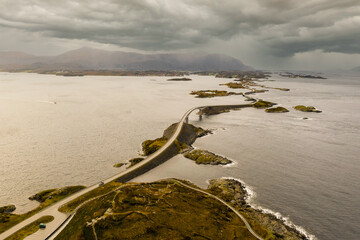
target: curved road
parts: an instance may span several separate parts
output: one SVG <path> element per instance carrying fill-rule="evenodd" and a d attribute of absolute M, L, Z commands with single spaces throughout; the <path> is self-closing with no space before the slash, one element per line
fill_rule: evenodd
<path fill-rule="evenodd" d="M 212 194 L 200 189 L 192 187 L 181 182 L 176 180 L 171 180 L 178 183 L 185 187 L 207 195 L 219 201 L 230 209 L 242 220 L 249 231 L 254 237 L 260 240 L 265 240 L 262 238 L 254 232 L 250 225 L 244 217 L 234 208 L 226 202 L 220 198 Z"/>
<path fill-rule="evenodd" d="M 46 215 L 50 215 L 54 216 L 54 220 L 52 222 L 48 223 L 46 229 L 39 231 L 32 235 L 31 235 L 25 239 L 46 239 L 50 235 L 51 235 L 68 219 L 68 215 L 65 214 L 58 211 L 58 208 L 65 204 L 82 195 L 98 187 L 99 187 L 98 183 L 88 187 L 44 209 L 38 213 L 14 226 L 8 230 L 0 234 L 0 239 L 4 239 L 11 235 L 22 228 L 31 223 L 35 221 L 41 217 Z M 201 106 L 192 108 L 187 111 L 183 116 L 179 122 L 175 131 L 172 136 L 167 142 L 164 146 L 154 153 L 148 156 L 146 159 L 132 167 L 103 181 L 105 184 L 115 180 L 125 175 L 130 173 L 135 170 L 140 168 L 150 162 L 155 158 L 162 154 L 165 151 L 172 145 L 179 135 L 186 119 L 194 110 L 203 108 L 208 107 L 219 107 L 223 106 L 236 107 L 248 105 L 249 104 L 238 104 L 236 105 L 223 105 Z"/>

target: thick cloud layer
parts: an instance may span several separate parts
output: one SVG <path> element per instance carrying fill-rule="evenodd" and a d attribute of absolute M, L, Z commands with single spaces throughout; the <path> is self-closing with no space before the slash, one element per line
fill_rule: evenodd
<path fill-rule="evenodd" d="M 39 34 L 47 38 L 74 39 L 109 44 L 141 50 L 159 50 L 190 49 L 205 46 L 217 46 L 212 44 L 221 42 L 225 43 L 235 39 L 239 39 L 239 44 L 243 44 L 241 38 L 262 46 L 262 50 L 274 56 L 283 57 L 292 56 L 297 53 L 319 50 L 326 52 L 334 52 L 352 54 L 360 54 L 360 2 L 356 0 L 343 0 L 339 1 L 327 0 L 225 0 L 221 1 L 207 0 L 106 0 L 99 1 L 89 0 L 16 0 L 0 0 L 0 28 L 16 29 Z"/>

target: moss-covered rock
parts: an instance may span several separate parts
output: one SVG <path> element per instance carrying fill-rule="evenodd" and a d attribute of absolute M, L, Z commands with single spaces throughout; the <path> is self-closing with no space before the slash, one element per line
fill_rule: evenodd
<path fill-rule="evenodd" d="M 127 164 L 128 163 L 117 163 L 112 166 L 118 168 L 119 168 Z"/>
<path fill-rule="evenodd" d="M 246 200 L 249 196 L 247 191 L 244 185 L 240 182 L 234 179 L 228 179 L 224 178 L 218 179 L 210 180 L 208 188 L 208 191 L 230 203 L 237 209 L 241 211 L 245 218 L 250 222 L 252 222 L 252 227 L 255 232 L 259 233 L 265 229 L 267 229 L 268 238 L 263 239 L 280 239 L 293 240 L 300 239 L 302 240 L 307 239 L 305 236 L 296 230 L 286 225 L 284 221 L 271 214 L 265 213 L 260 210 L 253 208 L 247 204 Z"/>
<path fill-rule="evenodd" d="M 215 154 L 205 150 L 194 150 L 190 152 L 189 152 L 183 155 L 187 158 L 195 161 L 197 165 L 198 164 L 204 164 L 209 165 L 207 164 L 214 165 L 224 165 L 232 163 L 232 161 L 226 158 Z"/>
<path fill-rule="evenodd" d="M 183 153 L 187 152 L 193 149 L 191 146 L 185 143 L 181 142 L 177 140 L 175 140 L 175 143 L 177 150 L 180 154 Z"/>
<path fill-rule="evenodd" d="M 175 78 L 169 79 L 166 81 L 192 81 L 192 79 L 188 78 L 184 78 L 186 77 L 182 78 Z"/>
<path fill-rule="evenodd" d="M 44 202 L 46 198 L 47 199 L 50 195 L 51 196 L 52 193 L 56 193 L 54 192 L 58 190 L 56 189 L 49 189 L 41 191 L 40 192 L 33 195 L 28 198 L 30 200 L 35 200 L 39 202 Z"/>
<path fill-rule="evenodd" d="M 319 113 L 323 111 L 321 111 L 316 109 L 315 107 L 311 106 L 298 105 L 296 106 L 292 107 L 296 110 L 304 112 L 312 112 Z"/>
<path fill-rule="evenodd" d="M 165 145 L 168 139 L 164 137 L 163 137 L 152 140 L 147 140 L 142 143 L 142 147 L 143 153 L 147 156 L 155 152 L 160 149 L 163 145 Z"/>
<path fill-rule="evenodd" d="M 274 108 L 269 108 L 265 110 L 266 112 L 271 113 L 282 113 L 289 112 L 286 108 L 282 107 L 276 107 Z"/>
<path fill-rule="evenodd" d="M 219 85 L 224 85 L 229 87 L 230 88 L 237 89 L 241 89 L 248 88 L 247 86 L 241 83 L 234 82 L 230 82 L 225 84 L 221 84 Z"/>
<path fill-rule="evenodd" d="M 271 88 L 274 89 L 282 91 L 290 91 L 290 89 L 286 88 Z"/>
<path fill-rule="evenodd" d="M 206 98 L 219 97 L 233 95 L 239 95 L 238 93 L 232 92 L 223 91 L 215 90 L 202 90 L 198 91 L 193 91 L 189 94 L 194 95 L 196 95 L 197 98 Z"/>
<path fill-rule="evenodd" d="M 248 196 L 245 186 L 242 185 L 242 183 L 234 179 L 227 179 L 224 178 L 220 179 L 211 179 L 209 182 L 208 191 L 228 202 L 230 202 L 236 206 L 242 207 L 246 205 L 246 199 Z"/>
<path fill-rule="evenodd" d="M 66 196 L 74 193 L 80 191 L 80 190 L 85 188 L 85 186 L 79 186 L 81 185 L 77 186 L 69 186 L 57 189 L 52 189 L 44 190 L 40 192 L 29 197 L 30 200 L 35 200 L 41 203 L 45 202 L 48 199 L 53 199 L 62 198 Z"/>
<path fill-rule="evenodd" d="M 268 108 L 273 106 L 277 104 L 272 102 L 261 100 L 260 100 L 258 101 L 252 105 L 253 107 L 258 108 Z"/>
<path fill-rule="evenodd" d="M 0 208 L 0 214 L 5 213 L 10 213 L 16 210 L 16 209 L 15 205 L 9 205 L 1 207 Z"/>
<path fill-rule="evenodd" d="M 198 114 L 201 115 L 215 115 L 223 113 L 230 112 L 230 110 L 239 110 L 243 108 L 252 107 L 252 105 L 250 104 L 242 104 L 240 105 L 231 105 L 225 106 L 227 105 L 221 106 L 213 106 L 205 107 L 199 110 Z"/>
<path fill-rule="evenodd" d="M 144 158 L 138 157 L 139 158 L 134 158 L 129 160 L 130 165 L 127 167 L 129 168 L 139 163 L 144 160 Z"/>

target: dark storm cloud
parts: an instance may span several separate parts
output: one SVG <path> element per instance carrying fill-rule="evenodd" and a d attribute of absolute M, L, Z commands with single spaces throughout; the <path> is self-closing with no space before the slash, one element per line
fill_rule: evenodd
<path fill-rule="evenodd" d="M 145 50 L 163 50 L 192 48 L 208 44 L 215 40 L 227 41 L 235 37 L 245 37 L 259 43 L 272 54 L 280 56 L 289 56 L 295 53 L 317 50 L 346 53 L 360 53 L 359 33 L 360 25 L 360 4 L 358 0 L 344 0 L 340 1 L 326 0 L 246 0 L 223 1 L 207 0 L 108 0 L 96 1 L 84 0 L 80 1 L 70 0 L 57 1 L 51 0 L 1 0 L 0 5 L 0 26 L 15 29 L 40 33 L 48 37 L 68 39 L 82 39 L 94 42 L 114 44 L 123 47 Z"/>

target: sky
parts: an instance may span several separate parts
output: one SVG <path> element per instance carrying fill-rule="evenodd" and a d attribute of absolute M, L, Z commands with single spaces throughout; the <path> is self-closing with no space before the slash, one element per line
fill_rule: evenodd
<path fill-rule="evenodd" d="M 238 58 L 248 65 L 261 69 L 331 70 L 346 69 L 360 66 L 360 0 L 202 0 L 56 0 L 0 0 L 0 51 L 21 51 L 38 55 L 55 55 L 82 47 L 90 47 L 111 50 L 129 51 L 147 53 L 180 52 L 192 52 L 196 51 L 223 54 Z"/>

